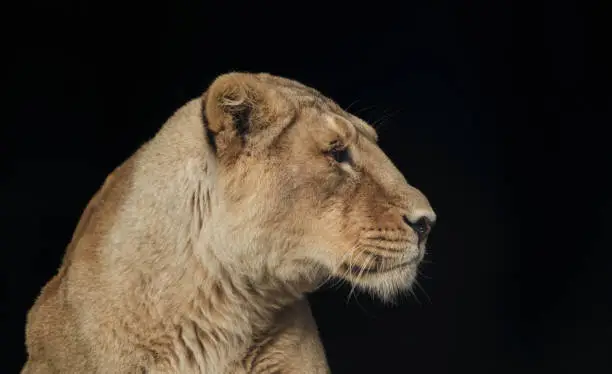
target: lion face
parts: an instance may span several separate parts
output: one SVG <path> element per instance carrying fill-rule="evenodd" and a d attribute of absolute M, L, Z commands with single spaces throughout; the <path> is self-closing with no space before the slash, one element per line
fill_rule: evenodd
<path fill-rule="evenodd" d="M 377 144 L 377 136 L 373 128 L 360 119 L 344 111 L 334 102 L 313 89 L 294 81 L 265 74 L 230 73 L 216 79 L 203 98 L 204 121 L 217 159 L 217 184 L 222 195 L 216 213 L 223 216 L 225 232 L 216 232 L 219 251 L 216 255 L 244 272 L 268 274 L 287 282 L 314 277 L 323 274 L 342 278 L 385 299 L 410 286 L 415 278 L 418 266 L 424 255 L 427 237 L 436 216 L 425 196 L 409 184 Z"/>

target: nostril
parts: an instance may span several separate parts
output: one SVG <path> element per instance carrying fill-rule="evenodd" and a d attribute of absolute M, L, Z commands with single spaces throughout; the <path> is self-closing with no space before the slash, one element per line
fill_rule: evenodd
<path fill-rule="evenodd" d="M 432 224 L 431 220 L 426 217 L 422 217 L 413 222 L 405 215 L 403 217 L 404 222 L 414 230 L 418 237 L 420 241 L 424 240 L 430 232 Z"/>

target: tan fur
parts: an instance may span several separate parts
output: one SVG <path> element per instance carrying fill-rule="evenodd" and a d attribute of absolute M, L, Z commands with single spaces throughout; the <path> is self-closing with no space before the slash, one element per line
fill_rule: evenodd
<path fill-rule="evenodd" d="M 85 209 L 57 275 L 47 283 L 27 317 L 26 340 L 29 357 L 21 373 L 327 373 L 329 369 L 305 295 L 331 277 L 343 278 L 385 300 L 411 287 L 426 244 L 407 223 L 426 216 L 432 223 L 436 218 L 425 196 L 410 185 L 376 144 L 377 133 L 361 119 L 347 113 L 317 91 L 294 81 L 266 74 L 231 73 L 219 76 L 202 96 L 179 109 L 153 138 L 109 176 Z M 333 149 L 348 148 L 348 160 L 334 159 Z"/>

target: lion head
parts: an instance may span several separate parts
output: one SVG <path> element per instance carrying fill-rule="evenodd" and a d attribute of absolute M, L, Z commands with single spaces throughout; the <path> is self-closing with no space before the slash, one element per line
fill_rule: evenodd
<path fill-rule="evenodd" d="M 407 183 L 406 179 L 379 147 L 375 130 L 364 121 L 340 108 L 337 104 L 314 89 L 292 80 L 266 74 L 230 73 L 218 77 L 204 94 L 202 100 L 203 119 L 209 143 L 215 158 L 216 191 L 220 195 L 211 212 L 217 223 L 205 227 L 210 248 L 218 259 L 244 274 L 267 274 L 287 282 L 311 277 L 322 273 L 347 280 L 359 287 L 386 299 L 411 285 L 417 273 L 417 268 L 424 255 L 427 238 L 436 216 L 424 194 Z"/>

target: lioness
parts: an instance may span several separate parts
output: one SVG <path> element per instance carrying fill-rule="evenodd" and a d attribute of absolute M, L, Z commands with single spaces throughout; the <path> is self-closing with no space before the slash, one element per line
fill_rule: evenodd
<path fill-rule="evenodd" d="M 330 370 L 305 295 L 330 277 L 340 277 L 387 300 L 412 285 L 435 215 L 425 196 L 410 185 L 378 146 L 374 129 L 310 87 L 278 76 L 234 72 L 217 77 L 200 99 L 192 100 L 176 112 L 154 136 L 110 175 L 84 211 L 57 275 L 47 283 L 27 317 L 26 341 L 29 357 L 21 373 L 326 373 Z"/>

